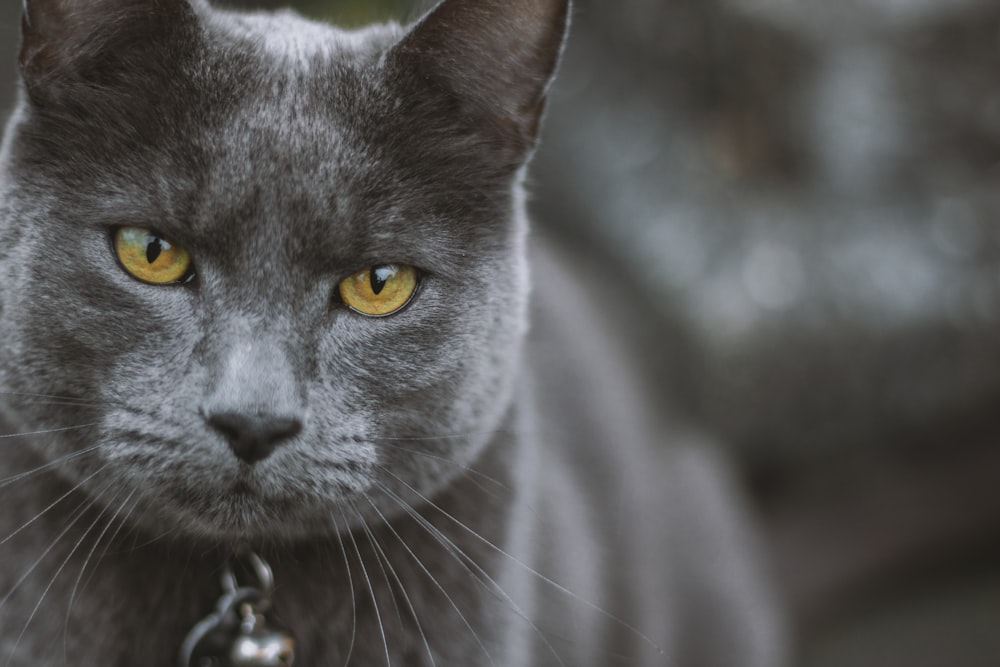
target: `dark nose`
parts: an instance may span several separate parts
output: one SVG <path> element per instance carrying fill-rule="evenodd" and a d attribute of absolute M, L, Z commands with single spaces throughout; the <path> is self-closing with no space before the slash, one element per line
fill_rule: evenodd
<path fill-rule="evenodd" d="M 264 414 L 247 414 L 239 412 L 221 412 L 207 415 L 206 419 L 208 423 L 225 437 L 235 455 L 248 464 L 253 464 L 267 457 L 284 441 L 301 432 L 302 424 L 301 419 Z"/>

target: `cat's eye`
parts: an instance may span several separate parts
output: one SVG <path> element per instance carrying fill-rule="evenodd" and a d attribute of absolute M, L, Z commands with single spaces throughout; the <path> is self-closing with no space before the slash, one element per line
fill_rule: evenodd
<path fill-rule="evenodd" d="M 354 311 L 367 316 L 378 317 L 390 315 L 399 311 L 409 303 L 416 291 L 418 283 L 418 275 L 416 269 L 407 265 L 386 264 L 371 267 L 356 273 L 343 280 L 339 285 L 339 294 L 344 304 Z"/>
<path fill-rule="evenodd" d="M 156 232 L 144 228 L 122 227 L 115 230 L 113 240 L 115 252 L 122 267 L 135 278 L 151 284 L 162 285 L 184 282 L 192 276 L 192 261 L 187 251 Z"/>

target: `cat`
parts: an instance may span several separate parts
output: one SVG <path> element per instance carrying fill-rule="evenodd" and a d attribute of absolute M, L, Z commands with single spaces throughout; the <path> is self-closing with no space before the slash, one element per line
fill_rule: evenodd
<path fill-rule="evenodd" d="M 409 27 L 390 23 L 347 32 L 288 13 L 241 13 L 213 8 L 204 0 L 28 0 L 20 50 L 21 92 L 0 151 L 0 471 L 4 509 L 0 523 L 0 656 L 7 665 L 175 665 L 189 634 L 215 607 L 226 562 L 268 563 L 275 578 L 266 623 L 294 636 L 296 665 L 583 666 L 777 667 L 784 660 L 780 619 L 722 460 L 696 436 L 666 422 L 665 410 L 637 379 L 643 358 L 629 345 L 628 328 L 643 325 L 610 268 L 583 264 L 528 227 L 523 184 L 571 16 L 568 0 L 444 0 Z"/>

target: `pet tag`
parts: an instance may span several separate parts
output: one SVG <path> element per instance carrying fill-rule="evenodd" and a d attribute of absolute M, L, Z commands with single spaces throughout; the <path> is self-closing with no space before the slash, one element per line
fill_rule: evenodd
<path fill-rule="evenodd" d="M 239 635 L 233 643 L 229 655 L 229 661 L 232 667 L 291 667 L 294 659 L 294 641 L 288 633 L 268 628 L 264 617 L 247 606 Z"/>
<path fill-rule="evenodd" d="M 248 557 L 258 580 L 258 586 L 239 586 L 231 567 L 227 567 L 223 577 L 223 594 L 218 601 L 214 612 L 194 626 L 185 639 L 180 650 L 179 667 L 292 667 L 294 659 L 294 641 L 289 633 L 269 627 L 264 614 L 269 607 L 273 586 L 273 577 L 269 566 L 254 553 Z"/>

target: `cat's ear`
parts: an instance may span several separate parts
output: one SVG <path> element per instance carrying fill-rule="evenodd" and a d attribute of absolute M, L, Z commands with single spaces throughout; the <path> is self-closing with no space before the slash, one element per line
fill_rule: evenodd
<path fill-rule="evenodd" d="M 143 59 L 153 49 L 166 43 L 177 30 L 195 20 L 189 0 L 23 0 L 22 35 L 19 65 L 30 96 L 42 96 L 47 88 L 58 88 L 63 84 L 84 83 L 106 86 L 121 69 L 131 63 L 131 67 L 152 65 Z"/>
<path fill-rule="evenodd" d="M 545 103 L 545 96 L 555 72 L 566 36 L 569 18 L 570 0 L 444 0 L 409 30 L 392 54 L 403 65 L 411 68 L 424 84 L 444 88 L 466 107 L 528 149 L 534 146 Z"/>

